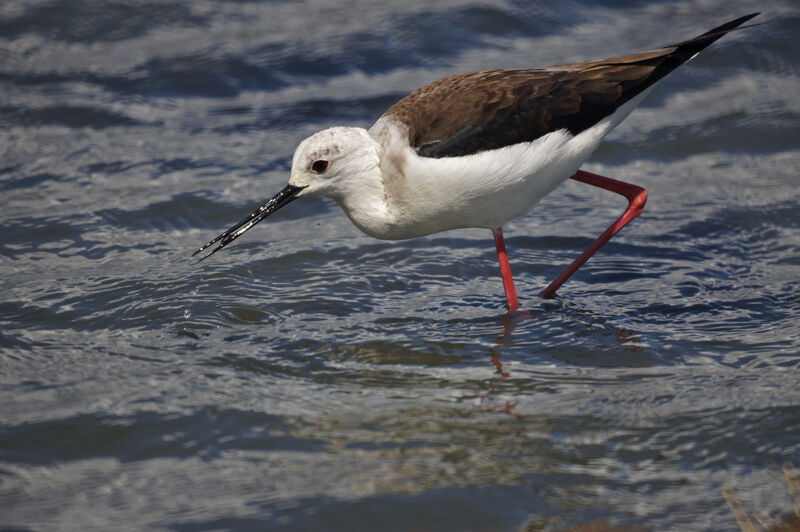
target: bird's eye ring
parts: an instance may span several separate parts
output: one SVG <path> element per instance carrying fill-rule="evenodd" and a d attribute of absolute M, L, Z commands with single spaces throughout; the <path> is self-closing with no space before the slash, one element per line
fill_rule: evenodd
<path fill-rule="evenodd" d="M 325 160 L 317 160 L 312 163 L 311 168 L 313 172 L 320 174 L 326 171 L 329 165 L 329 162 Z"/>

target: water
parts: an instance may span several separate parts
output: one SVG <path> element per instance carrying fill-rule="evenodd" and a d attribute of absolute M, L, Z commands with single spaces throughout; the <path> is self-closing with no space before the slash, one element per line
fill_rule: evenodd
<path fill-rule="evenodd" d="M 612 2 L 363 2 L 345 7 L 321 0 L 285 2 L 39 0 L 0 4 L 0 528 L 35 530 L 557 530 L 592 522 L 660 530 L 737 530 L 721 490 L 732 487 L 745 510 L 765 520 L 783 518 L 793 510 L 788 488 L 773 475 L 781 463 L 800 465 L 800 176 L 800 105 L 798 101 L 800 5 L 791 1 L 755 1 Z M 756 9 L 769 24 L 730 35 L 666 79 L 594 155 L 586 169 L 647 186 L 651 198 L 644 214 L 590 261 L 550 302 L 535 297 L 625 206 L 620 197 L 571 181 L 504 231 L 525 312 L 507 320 L 491 235 L 485 230 L 456 231 L 403 242 L 379 242 L 359 233 L 331 201 L 299 200 L 214 257 L 198 265 L 190 253 L 284 186 L 294 146 L 309 133 L 334 124 L 368 126 L 393 102 L 420 85 L 448 74 L 481 68 L 539 66 L 639 51 L 694 35 Z"/>

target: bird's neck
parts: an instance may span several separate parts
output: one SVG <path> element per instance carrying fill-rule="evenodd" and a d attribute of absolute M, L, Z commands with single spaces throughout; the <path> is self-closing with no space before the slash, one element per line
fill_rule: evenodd
<path fill-rule="evenodd" d="M 361 147 L 362 156 L 352 165 L 352 171 L 337 189 L 337 193 L 331 196 L 341 207 L 353 223 L 363 232 L 376 238 L 386 238 L 386 234 L 391 223 L 390 209 L 387 203 L 387 192 L 381 170 L 382 149 L 379 143 L 371 139 L 369 143 Z"/>
<path fill-rule="evenodd" d="M 376 238 L 381 238 L 388 220 L 388 212 L 383 184 L 380 178 L 380 171 L 376 168 L 375 175 L 367 179 L 359 179 L 347 193 L 334 198 L 356 227 L 365 233 Z"/>

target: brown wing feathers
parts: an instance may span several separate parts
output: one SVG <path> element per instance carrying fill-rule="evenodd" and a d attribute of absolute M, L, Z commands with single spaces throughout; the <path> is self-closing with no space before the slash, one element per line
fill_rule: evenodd
<path fill-rule="evenodd" d="M 553 131 L 566 129 L 575 135 L 613 113 L 620 106 L 656 82 L 727 32 L 757 15 L 753 14 L 735 20 L 692 39 L 651 52 L 539 69 L 479 71 L 447 77 L 419 89 L 390 108 L 385 114 L 406 124 L 410 144 L 421 156 L 434 157 L 457 156 L 533 140 Z"/>

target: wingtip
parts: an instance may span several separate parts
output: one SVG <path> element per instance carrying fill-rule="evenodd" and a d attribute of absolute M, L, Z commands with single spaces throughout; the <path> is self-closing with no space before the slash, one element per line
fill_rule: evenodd
<path fill-rule="evenodd" d="M 732 31 L 744 29 L 760 25 L 759 23 L 743 26 L 741 25 L 752 19 L 760 14 L 760 12 L 755 12 L 738 18 L 716 27 L 691 39 L 671 44 L 666 47 L 675 48 L 678 54 L 688 54 L 693 57 L 708 46 L 728 33 Z"/>
<path fill-rule="evenodd" d="M 698 38 L 706 36 L 717 36 L 717 34 L 723 34 L 728 31 L 732 30 L 759 15 L 761 12 L 755 12 L 750 14 L 743 16 L 716 27 L 697 37 Z"/>

